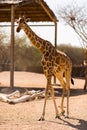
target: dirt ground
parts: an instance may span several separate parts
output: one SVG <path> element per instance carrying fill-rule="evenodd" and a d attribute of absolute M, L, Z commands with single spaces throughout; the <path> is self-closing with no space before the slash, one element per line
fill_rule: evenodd
<path fill-rule="evenodd" d="M 55 112 L 53 103 L 50 97 L 49 100 L 48 98 L 46 109 L 45 121 L 38 121 L 41 115 L 43 107 L 44 99 L 39 99 L 22 103 L 20 103 L 13 105 L 6 103 L 0 101 L 0 130 L 67 130 L 87 130 L 87 89 L 84 93 L 83 89 L 84 81 L 83 79 L 74 79 L 75 85 L 73 86 L 71 85 L 70 107 L 70 115 L 69 119 L 67 119 L 63 117 L 62 116 L 60 121 L 60 119 L 55 119 Z M 42 74 L 38 74 L 27 72 L 15 72 L 14 76 L 15 88 L 18 89 L 22 90 L 22 88 L 37 89 L 45 88 L 46 84 L 46 80 L 44 75 Z M 5 89 L 2 88 L 8 88 L 10 83 L 10 72 L 0 72 L 0 83 L 1 81 L 0 87 L 0 91 L 3 92 L 4 92 Z M 56 96 L 56 102 L 58 106 L 59 111 L 60 111 L 61 93 L 61 87 L 59 86 L 54 86 L 55 89 L 59 91 L 59 95 Z M 66 99 L 65 97 L 65 101 L 64 105 L 66 111 Z"/>

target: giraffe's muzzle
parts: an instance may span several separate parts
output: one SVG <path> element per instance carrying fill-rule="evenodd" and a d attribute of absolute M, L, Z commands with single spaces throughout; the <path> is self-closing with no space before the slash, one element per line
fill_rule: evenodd
<path fill-rule="evenodd" d="M 17 26 L 16 32 L 20 32 L 20 28 L 18 27 Z"/>

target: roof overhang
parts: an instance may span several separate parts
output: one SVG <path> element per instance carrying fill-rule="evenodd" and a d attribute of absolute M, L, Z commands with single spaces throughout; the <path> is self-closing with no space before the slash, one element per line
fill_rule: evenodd
<path fill-rule="evenodd" d="M 14 0 L 16 1 L 12 0 L 13 1 L 9 0 L 1 0 L 0 3 L 0 22 L 10 22 L 11 20 L 11 5 L 14 5 L 15 7 L 15 19 L 18 19 L 19 17 L 20 16 L 25 15 L 25 16 L 30 18 L 31 22 L 47 22 L 45 21 L 49 22 L 53 22 L 56 23 L 57 21 L 57 19 L 54 13 L 53 12 L 46 3 L 47 2 L 45 2 L 42 0 Z"/>

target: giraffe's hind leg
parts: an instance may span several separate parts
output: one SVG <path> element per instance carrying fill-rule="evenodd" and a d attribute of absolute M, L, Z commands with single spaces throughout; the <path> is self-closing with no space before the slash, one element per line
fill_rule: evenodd
<path fill-rule="evenodd" d="M 64 116 L 65 112 L 63 104 L 64 104 L 64 100 L 65 94 L 66 84 L 63 78 L 63 73 L 56 73 L 55 75 L 58 79 L 60 83 L 63 88 L 62 94 L 61 107 L 61 114 L 60 115 Z"/>
<path fill-rule="evenodd" d="M 56 118 L 59 118 L 60 120 L 60 116 L 56 103 L 54 93 L 53 87 L 51 85 L 50 90 L 50 92 L 52 97 L 55 109 L 56 114 Z"/>
<path fill-rule="evenodd" d="M 65 90 L 63 87 L 62 94 L 61 107 L 61 115 L 64 116 L 65 115 L 65 111 L 63 106 L 64 100 Z"/>
<path fill-rule="evenodd" d="M 67 114 L 66 116 L 68 119 L 69 115 L 69 102 L 70 90 L 70 86 L 71 74 L 69 70 L 68 69 L 65 73 L 66 84 L 66 88 L 67 100 Z"/>

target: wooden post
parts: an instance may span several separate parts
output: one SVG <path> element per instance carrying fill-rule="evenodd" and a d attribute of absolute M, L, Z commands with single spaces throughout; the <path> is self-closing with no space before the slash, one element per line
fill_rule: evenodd
<path fill-rule="evenodd" d="M 11 5 L 11 42 L 10 55 L 11 60 L 10 67 L 10 87 L 13 88 L 14 86 L 14 5 Z"/>
<path fill-rule="evenodd" d="M 57 48 L 57 21 L 55 24 L 55 48 Z"/>
<path fill-rule="evenodd" d="M 55 49 L 57 49 L 57 21 L 55 24 Z M 54 75 L 54 84 L 56 84 L 56 77 Z"/>
<path fill-rule="evenodd" d="M 84 51 L 84 67 L 85 79 L 84 90 L 86 90 L 87 86 L 87 46 Z"/>

